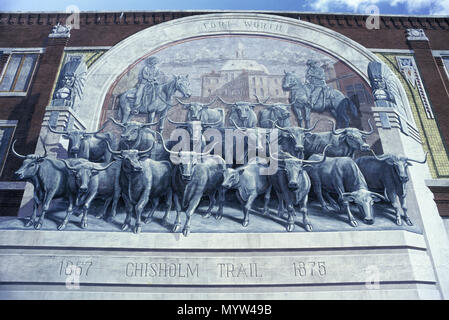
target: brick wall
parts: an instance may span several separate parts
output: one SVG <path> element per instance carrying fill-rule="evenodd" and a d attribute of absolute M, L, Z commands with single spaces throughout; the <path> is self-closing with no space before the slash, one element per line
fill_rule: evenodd
<path fill-rule="evenodd" d="M 112 46 L 139 31 L 163 22 L 192 15 L 208 14 L 208 11 L 199 12 L 152 12 L 80 13 L 80 29 L 71 31 L 71 38 L 62 40 L 51 40 L 47 36 L 58 22 L 64 24 L 67 14 L 63 13 L 0 13 L 0 48 L 45 48 L 45 53 L 41 54 L 27 97 L 0 97 L 0 119 L 19 120 L 14 139 L 18 139 L 17 150 L 24 154 L 32 153 L 35 148 L 45 110 L 48 103 L 65 46 L 77 47 L 90 46 Z M 346 15 L 291 13 L 271 13 L 271 14 L 298 19 L 323 26 L 340 33 L 368 48 L 401 49 L 415 49 L 416 59 L 447 148 L 449 144 L 449 110 L 448 81 L 442 65 L 434 60 L 430 50 L 449 50 L 449 18 L 411 17 L 381 17 L 379 30 L 369 30 L 364 26 L 367 16 L 357 15 Z M 415 28 L 424 29 L 430 43 L 409 43 L 406 39 L 406 28 Z M 21 164 L 13 156 L 9 156 L 0 180 L 5 181 L 15 180 L 13 174 Z M 8 195 L 0 193 L 0 206 L 5 208 Z M 0 214 L 15 214 L 14 209 L 3 210 Z M 4 64 L 6 59 L 4 55 L 0 58 L 0 69 Z"/>

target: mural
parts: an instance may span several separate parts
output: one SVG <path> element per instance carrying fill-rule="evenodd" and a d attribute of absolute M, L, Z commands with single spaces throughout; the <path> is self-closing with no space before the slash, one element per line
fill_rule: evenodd
<path fill-rule="evenodd" d="M 402 228 L 418 232 L 407 212 L 406 200 L 407 194 L 408 166 L 425 163 L 427 158 L 412 159 L 390 154 L 383 154 L 381 141 L 375 128 L 371 108 L 380 105 L 395 108 L 402 114 L 406 115 L 406 97 L 387 66 L 378 62 L 371 63 L 368 70 L 371 86 L 341 61 L 319 50 L 300 43 L 265 37 L 247 36 L 228 36 L 197 39 L 176 44 L 144 57 L 126 70 L 115 83 L 104 106 L 102 126 L 95 133 L 73 130 L 58 131 L 49 127 L 52 134 L 65 136 L 69 141 L 66 159 L 49 158 L 46 151 L 43 155 L 21 155 L 12 147 L 14 154 L 25 161 L 16 176 L 33 183 L 35 191 L 33 215 L 24 223 L 40 230 L 53 202 L 52 222 L 59 230 L 76 228 L 142 232 L 182 232 L 186 237 L 191 232 L 270 232 L 360 230 Z M 72 57 L 64 65 L 54 99 L 69 106 L 81 91 L 84 69 L 83 62 Z M 71 222 L 75 213 L 80 213 L 80 224 L 74 226 Z M 216 219 L 197 219 L 195 213 L 207 218 L 213 215 Z M 87 220 L 90 213 L 102 220 Z M 172 206 L 176 212 L 176 218 L 171 217 Z M 174 133 L 180 133 L 177 140 L 172 138 Z"/>

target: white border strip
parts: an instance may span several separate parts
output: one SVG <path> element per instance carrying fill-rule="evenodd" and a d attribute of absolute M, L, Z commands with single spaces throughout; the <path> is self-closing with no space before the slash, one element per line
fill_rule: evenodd
<path fill-rule="evenodd" d="M 21 53 L 39 53 L 41 54 L 45 52 L 45 48 L 0 48 L 0 52 L 3 52 L 4 54 Z"/>
<path fill-rule="evenodd" d="M 369 48 L 367 49 L 373 52 L 388 53 L 392 53 L 409 54 L 414 54 L 414 50 L 400 49 L 393 49 L 375 48 Z"/>
<path fill-rule="evenodd" d="M 67 47 L 63 50 L 66 51 L 77 51 L 94 50 L 108 50 L 113 46 L 94 46 L 90 47 Z"/>
<path fill-rule="evenodd" d="M 449 56 L 449 50 L 432 50 L 432 54 L 434 57 L 438 57 Z"/>

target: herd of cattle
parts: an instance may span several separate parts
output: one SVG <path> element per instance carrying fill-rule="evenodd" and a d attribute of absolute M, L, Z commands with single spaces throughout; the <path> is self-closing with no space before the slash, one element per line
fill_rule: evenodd
<path fill-rule="evenodd" d="M 200 151 L 172 151 L 176 141 L 165 142 L 161 132 L 151 129 L 165 118 L 153 123 L 130 122 L 121 123 L 111 118 L 96 132 L 76 131 L 57 131 L 49 126 L 48 130 L 69 140 L 68 159 L 49 158 L 44 142 L 45 155 L 22 155 L 15 150 L 15 140 L 11 149 L 17 157 L 24 159 L 23 164 L 16 172 L 18 179 L 30 181 L 34 187 L 34 206 L 32 215 L 25 225 L 40 229 L 53 199 L 64 198 L 69 201 L 64 220 L 58 227 L 59 231 L 65 228 L 72 213 L 76 211 L 82 213 L 81 228 L 88 228 L 88 212 L 93 200 L 101 198 L 104 202 L 103 208 L 96 216 L 113 222 L 120 197 L 125 203 L 126 217 L 121 230 L 132 228 L 135 233 L 140 233 L 142 222 L 149 223 L 162 200 L 165 204 L 164 224 L 169 226 L 169 215 L 173 201 L 177 215 L 171 232 L 178 232 L 181 228 L 180 212 L 185 210 L 186 218 L 182 231 L 185 236 L 189 235 L 191 218 L 203 197 L 209 197 L 209 206 L 205 216 L 209 217 L 214 206 L 218 201 L 217 221 L 222 218 L 226 190 L 233 190 L 243 206 L 243 227 L 249 225 L 249 213 L 256 198 L 264 195 L 264 214 L 268 216 L 268 206 L 273 188 L 278 200 L 278 216 L 283 219 L 287 210 L 286 230 L 292 231 L 295 225 L 296 207 L 302 215 L 304 229 L 312 232 L 312 224 L 308 216 L 307 207 L 309 194 L 316 198 L 324 210 L 337 209 L 347 214 L 349 225 L 356 227 L 357 223 L 352 213 L 350 203 L 357 206 L 365 224 L 374 223 L 373 202 L 384 201 L 391 203 L 396 213 L 396 224 L 401 225 L 403 221 L 412 226 L 405 203 L 408 175 L 407 168 L 412 162 L 425 163 L 427 156 L 421 161 L 394 155 L 365 156 L 355 159 L 355 152 L 371 150 L 365 139 L 374 132 L 370 122 L 370 131 L 363 131 L 356 128 L 335 129 L 335 123 L 331 131 L 314 133 L 315 125 L 309 129 L 293 126 L 289 122 L 290 113 L 288 104 L 257 102 L 264 107 L 257 118 L 253 104 L 244 102 L 228 103 L 219 98 L 225 104 L 232 108 L 228 118 L 231 127 L 224 128 L 224 110 L 208 108 L 210 104 L 178 101 L 188 112 L 185 122 L 168 121 L 180 128 L 186 128 L 192 138 L 191 145 L 201 145 Z M 227 164 L 220 155 L 211 153 L 212 148 L 206 148 L 207 138 L 203 134 L 207 128 L 214 128 L 221 132 L 231 128 L 246 136 L 246 148 L 252 141 L 257 148 L 268 152 L 268 158 L 250 157 L 247 152 L 243 155 L 235 155 L 233 165 Z M 121 129 L 120 139 L 116 139 L 111 132 L 102 133 L 110 120 Z M 277 169 L 273 175 L 263 175 L 261 169 L 268 168 L 271 161 L 277 161 Z M 269 141 L 267 132 L 278 132 L 276 141 Z M 271 154 L 273 142 L 278 144 L 278 152 Z M 42 206 L 42 212 L 37 219 L 38 206 Z M 131 227 L 131 218 L 135 213 L 135 224 Z"/>

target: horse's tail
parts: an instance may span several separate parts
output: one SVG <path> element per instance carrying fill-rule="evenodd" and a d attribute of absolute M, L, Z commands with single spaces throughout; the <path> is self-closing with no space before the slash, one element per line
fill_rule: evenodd
<path fill-rule="evenodd" d="M 347 100 L 348 106 L 353 117 L 358 117 L 358 110 L 356 105 L 350 98 L 346 98 Z"/>
<path fill-rule="evenodd" d="M 357 109 L 354 104 L 349 98 L 345 97 L 339 104 L 336 111 L 337 119 L 337 128 L 343 128 L 348 127 L 350 123 L 350 119 L 348 115 L 348 110 L 349 112 L 350 110 L 353 115 L 357 116 Z"/>

